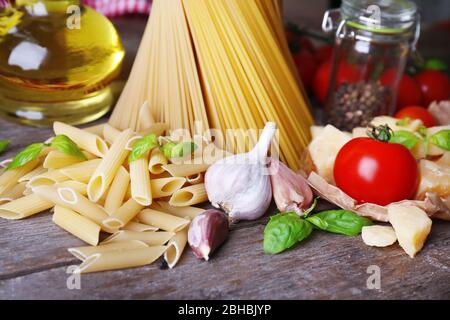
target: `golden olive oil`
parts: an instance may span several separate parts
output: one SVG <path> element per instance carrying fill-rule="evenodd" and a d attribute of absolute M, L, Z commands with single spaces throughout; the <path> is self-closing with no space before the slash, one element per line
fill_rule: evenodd
<path fill-rule="evenodd" d="M 0 12 L 0 24 L 8 27 L 0 30 L 0 115 L 18 121 L 34 125 L 49 125 L 56 120 L 77 124 L 88 122 L 99 118 L 107 112 L 113 103 L 113 94 L 110 84 L 120 73 L 124 52 L 120 39 L 114 27 L 109 20 L 89 7 L 80 5 L 79 1 L 65 0 L 41 1 L 25 0 L 23 4 L 13 8 L 5 9 L 16 13 Z"/>

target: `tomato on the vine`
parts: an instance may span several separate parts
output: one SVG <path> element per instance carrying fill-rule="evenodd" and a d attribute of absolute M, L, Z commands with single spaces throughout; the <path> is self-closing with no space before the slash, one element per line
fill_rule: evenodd
<path fill-rule="evenodd" d="M 437 125 L 436 120 L 426 108 L 419 106 L 409 106 L 405 108 L 404 108 L 395 114 L 395 118 L 401 119 L 408 118 L 413 119 L 417 119 L 421 120 L 426 127 L 432 127 Z"/>
<path fill-rule="evenodd" d="M 321 64 L 332 59 L 333 51 L 334 47 L 331 45 L 324 45 L 315 50 L 316 51 L 315 56 L 318 63 Z"/>
<path fill-rule="evenodd" d="M 397 111 L 407 106 L 416 105 L 421 105 L 422 101 L 422 93 L 420 89 L 419 85 L 411 76 L 404 74 L 401 79 L 398 86 L 397 95 Z M 397 71 L 394 69 L 389 69 L 384 72 L 380 78 L 380 82 L 385 86 L 390 86 L 395 80 L 396 75 Z"/>
<path fill-rule="evenodd" d="M 316 71 L 317 67 L 316 62 L 314 55 L 307 50 L 302 50 L 293 54 L 293 58 L 297 68 L 299 74 L 303 84 L 305 88 L 308 92 L 312 89 L 313 81 Z"/>
<path fill-rule="evenodd" d="M 334 167 L 334 178 L 337 186 L 347 194 L 361 203 L 372 203 L 380 205 L 385 205 L 413 197 L 417 187 L 418 177 L 418 167 L 416 161 L 409 150 L 404 145 L 389 143 L 390 136 L 389 129 L 384 126 L 374 129 L 373 136 L 376 138 L 356 138 L 351 140 L 341 148 L 337 156 Z"/>
<path fill-rule="evenodd" d="M 440 101 L 449 99 L 450 93 L 450 81 L 448 76 L 444 73 L 439 71 L 433 70 L 425 70 L 415 76 L 415 80 L 419 83 L 420 88 L 424 97 L 424 105 L 427 106 L 434 101 Z"/>

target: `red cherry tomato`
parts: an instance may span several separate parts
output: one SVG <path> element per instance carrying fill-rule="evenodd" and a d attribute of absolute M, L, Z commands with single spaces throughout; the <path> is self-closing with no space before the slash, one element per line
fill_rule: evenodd
<path fill-rule="evenodd" d="M 303 50 L 307 50 L 308 51 L 312 54 L 315 54 L 316 50 L 316 49 L 313 43 L 308 37 L 304 36 L 299 36 L 297 39 L 297 43 L 299 47 Z"/>
<path fill-rule="evenodd" d="M 318 63 L 321 64 L 332 59 L 333 52 L 333 48 L 335 48 L 331 45 L 326 45 L 322 46 L 317 49 L 316 50 L 315 56 Z"/>
<path fill-rule="evenodd" d="M 402 145 L 389 143 L 380 141 L 370 138 L 355 138 L 348 142 L 340 151 L 337 156 L 334 167 L 334 176 L 337 187 L 338 187 L 360 203 L 374 203 L 380 205 L 385 205 L 413 197 L 416 189 L 418 178 L 418 169 L 416 161 L 408 149 Z"/>
<path fill-rule="evenodd" d="M 300 52 L 296 53 L 293 57 L 298 71 L 303 84 L 305 88 L 308 92 L 312 89 L 313 81 L 317 68 L 316 61 L 313 55 L 309 51 L 305 50 L 301 50 Z"/>
<path fill-rule="evenodd" d="M 402 77 L 399 84 L 397 92 L 397 111 L 407 106 L 416 105 L 422 105 L 422 93 L 419 84 L 410 76 L 405 74 Z M 396 74 L 396 70 L 393 69 L 389 69 L 384 72 L 380 78 L 380 82 L 385 86 L 389 86 L 393 84 Z"/>
<path fill-rule="evenodd" d="M 448 76 L 442 72 L 434 70 L 426 70 L 416 75 L 415 79 L 419 84 L 421 90 L 424 97 L 424 105 L 428 106 L 430 104 L 434 101 L 440 101 L 449 99 L 450 93 L 450 81 Z"/>
<path fill-rule="evenodd" d="M 409 118 L 412 119 L 420 119 L 426 127 L 432 127 L 437 125 L 435 118 L 428 112 L 428 110 L 422 107 L 418 106 L 411 106 L 404 108 L 396 113 L 395 117 L 399 119 Z"/>
<path fill-rule="evenodd" d="M 287 41 L 289 44 L 293 42 L 295 40 L 295 36 L 293 32 L 289 30 L 285 30 L 286 37 Z"/>

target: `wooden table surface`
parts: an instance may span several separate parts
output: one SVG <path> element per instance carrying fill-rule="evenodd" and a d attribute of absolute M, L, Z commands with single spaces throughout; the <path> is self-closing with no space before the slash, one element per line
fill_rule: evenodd
<path fill-rule="evenodd" d="M 67 288 L 68 267 L 80 262 L 67 252 L 67 248 L 84 244 L 51 222 L 51 214 L 47 212 L 19 221 L 0 220 L 0 299 L 243 299 L 363 299 L 376 298 L 399 299 L 450 299 L 450 224 L 434 220 L 432 231 L 424 248 L 415 259 L 410 259 L 398 245 L 380 249 L 366 246 L 359 237 L 347 237 L 319 232 L 315 232 L 307 241 L 282 254 L 274 256 L 265 255 L 262 250 L 263 230 L 268 220 L 267 216 L 257 221 L 241 223 L 232 227 L 229 240 L 225 244 L 209 262 L 200 262 L 188 248 L 177 266 L 172 270 L 161 269 L 160 261 L 149 266 L 117 271 L 81 275 L 81 290 Z M 52 133 L 49 129 L 33 128 L 10 123 L 0 120 L 0 139 L 12 139 L 13 146 L 0 160 L 9 157 L 29 143 L 46 140 Z M 129 52 L 124 70 L 125 77 L 130 67 L 145 21 L 141 18 L 115 20 Z M 381 274 L 381 286 L 379 290 L 367 288 L 370 266 L 379 266 Z"/>

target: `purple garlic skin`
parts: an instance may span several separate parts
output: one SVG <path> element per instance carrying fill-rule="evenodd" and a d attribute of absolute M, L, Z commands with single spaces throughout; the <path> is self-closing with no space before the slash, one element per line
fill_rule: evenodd
<path fill-rule="evenodd" d="M 310 206 L 313 199 L 313 192 L 306 179 L 293 171 L 281 162 L 275 159 L 271 159 L 269 169 L 270 177 L 272 186 L 273 196 L 278 209 L 282 212 L 295 212 L 302 216 L 303 213 L 302 209 L 306 209 Z"/>
<path fill-rule="evenodd" d="M 208 261 L 211 254 L 228 238 L 229 230 L 229 224 L 228 219 L 225 213 L 214 209 L 210 209 L 199 215 L 192 220 L 188 232 L 188 242 L 195 255 L 199 258 Z"/>

